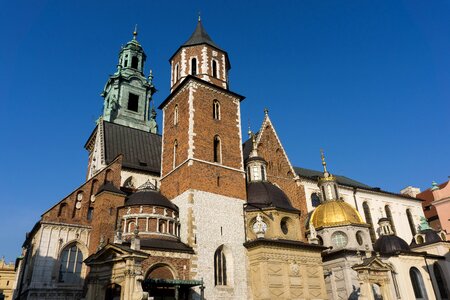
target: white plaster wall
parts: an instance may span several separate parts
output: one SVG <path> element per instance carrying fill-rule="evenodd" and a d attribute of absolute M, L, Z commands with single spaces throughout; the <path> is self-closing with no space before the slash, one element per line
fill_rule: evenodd
<path fill-rule="evenodd" d="M 411 256 L 401 255 L 396 257 L 391 257 L 387 260 L 394 266 L 396 272 L 398 273 L 397 277 L 401 299 L 415 299 L 414 292 L 409 273 L 411 267 L 416 267 L 420 271 L 425 287 L 428 299 L 428 300 L 432 300 L 436 299 L 430 278 L 424 258 L 420 256 Z M 427 263 L 429 263 L 431 269 L 432 259 Z"/>
<path fill-rule="evenodd" d="M 35 234 L 39 237 L 36 241 L 36 248 L 35 257 L 33 261 L 33 273 L 29 288 L 47 288 L 56 286 L 58 278 L 58 263 L 60 251 L 69 243 L 76 241 L 82 245 L 81 251 L 87 250 L 90 230 L 79 226 L 73 226 L 65 224 L 42 224 L 41 228 Z M 87 251 L 83 253 L 85 258 L 87 258 Z M 84 275 L 82 271 L 82 277 Z"/>
<path fill-rule="evenodd" d="M 149 179 L 152 184 L 155 184 L 155 180 L 156 180 L 157 188 L 161 187 L 160 186 L 160 177 L 148 174 L 148 173 L 139 172 L 130 170 L 126 170 L 122 169 L 121 172 L 121 186 L 124 186 L 124 182 L 131 176 L 133 177 L 134 187 L 137 188 L 146 183 Z"/>
<path fill-rule="evenodd" d="M 220 299 L 248 299 L 247 294 L 247 261 L 246 250 L 243 246 L 245 239 L 244 231 L 243 206 L 243 201 L 241 200 L 201 191 L 192 190 L 184 193 L 172 200 L 180 208 L 181 236 L 182 241 L 186 243 L 188 235 L 188 209 L 192 208 L 195 220 L 194 229 L 194 233 L 196 237 L 196 243 L 193 247 L 196 253 L 194 257 L 194 264 L 197 263 L 197 269 L 192 270 L 198 272 L 195 279 L 204 280 L 205 290 L 205 298 L 209 300 Z M 227 267 L 228 285 L 215 287 L 214 284 L 214 254 L 217 248 L 223 244 L 227 255 Z M 190 204 L 189 195 L 191 192 L 193 196 L 193 200 Z"/>
<path fill-rule="evenodd" d="M 414 219 L 416 226 L 419 224 L 420 217 L 424 215 L 420 200 L 409 199 L 399 196 L 378 192 L 374 192 L 358 189 L 356 195 L 357 209 L 365 221 L 365 217 L 362 205 L 366 200 L 370 208 L 375 231 L 379 228 L 377 223 L 380 218 L 386 217 L 385 210 L 385 205 L 389 205 L 391 210 L 397 235 L 403 239 L 409 244 L 413 238 L 406 213 L 406 209 L 410 209 Z M 315 192 L 319 194 L 319 189 L 316 182 L 303 180 L 307 202 L 307 206 L 308 212 L 313 210 L 314 208 L 311 203 L 311 194 Z M 344 201 L 355 207 L 355 201 L 353 195 L 353 190 L 350 188 L 339 186 L 339 192 Z M 377 237 L 379 236 L 377 232 Z"/>

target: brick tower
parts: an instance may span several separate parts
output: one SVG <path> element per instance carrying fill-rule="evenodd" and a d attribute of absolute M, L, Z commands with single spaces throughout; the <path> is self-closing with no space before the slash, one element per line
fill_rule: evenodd
<path fill-rule="evenodd" d="M 192 36 L 175 53 L 170 59 L 171 69 L 171 94 L 162 103 L 159 108 L 163 110 L 163 130 L 161 180 L 161 192 L 179 206 L 182 231 L 181 236 L 182 240 L 194 248 L 196 255 L 193 263 L 192 276 L 205 282 L 205 294 L 207 299 L 217 299 L 219 294 L 228 299 L 246 299 L 245 250 L 242 245 L 245 240 L 242 209 L 246 198 L 246 182 L 243 164 L 240 116 L 240 102 L 244 97 L 230 91 L 228 81 L 228 73 L 230 66 L 227 53 L 214 43 L 205 30 L 200 19 Z M 226 259 L 226 266 L 218 267 L 218 263 L 223 264 Z"/>

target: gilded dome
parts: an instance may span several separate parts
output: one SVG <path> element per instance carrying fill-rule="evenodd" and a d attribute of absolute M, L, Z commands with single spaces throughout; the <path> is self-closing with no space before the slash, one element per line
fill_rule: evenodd
<path fill-rule="evenodd" d="M 341 200 L 335 200 L 331 201 L 328 201 L 320 205 L 313 211 L 310 219 L 310 223 L 316 228 L 337 226 L 346 225 L 353 225 L 351 224 L 359 225 L 366 224 L 361 217 L 357 210 L 350 205 L 345 202 Z"/>

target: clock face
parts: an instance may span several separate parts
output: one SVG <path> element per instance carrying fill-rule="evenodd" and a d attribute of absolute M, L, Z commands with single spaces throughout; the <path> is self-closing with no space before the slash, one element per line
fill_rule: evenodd
<path fill-rule="evenodd" d="M 267 230 L 267 225 L 264 221 L 260 220 L 262 221 L 257 221 L 253 224 L 253 228 L 254 233 L 258 233 L 263 232 L 264 234 Z"/>

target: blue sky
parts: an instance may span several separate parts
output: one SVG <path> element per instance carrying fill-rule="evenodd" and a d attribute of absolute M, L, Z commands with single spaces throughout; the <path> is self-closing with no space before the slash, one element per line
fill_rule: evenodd
<path fill-rule="evenodd" d="M 1 167 L 0 254 L 11 260 L 20 254 L 20 248 L 25 236 L 42 213 L 82 183 L 86 176 L 87 152 L 82 148 L 94 127 L 102 107 L 101 91 L 109 75 L 115 71 L 119 47 L 129 41 L 135 24 L 139 27 L 138 39 L 147 53 L 146 73 L 152 68 L 158 93 L 154 97 L 157 106 L 169 94 L 169 58 L 194 30 L 199 10 L 206 29 L 214 41 L 229 53 L 231 62 L 230 85 L 232 90 L 247 97 L 242 104 L 242 122 L 246 133 L 248 123 L 255 131 L 259 129 L 266 106 L 294 166 L 317 169 L 321 168 L 319 149 L 325 149 L 330 171 L 353 178 L 370 185 L 396 192 L 408 185 L 428 188 L 432 180 L 443 183 L 449 174 L 450 122 L 450 1 L 325 1 L 79 1 L 3 1 L 0 13 L 0 28 L 2 43 L 0 50 L 0 97 Z"/>

